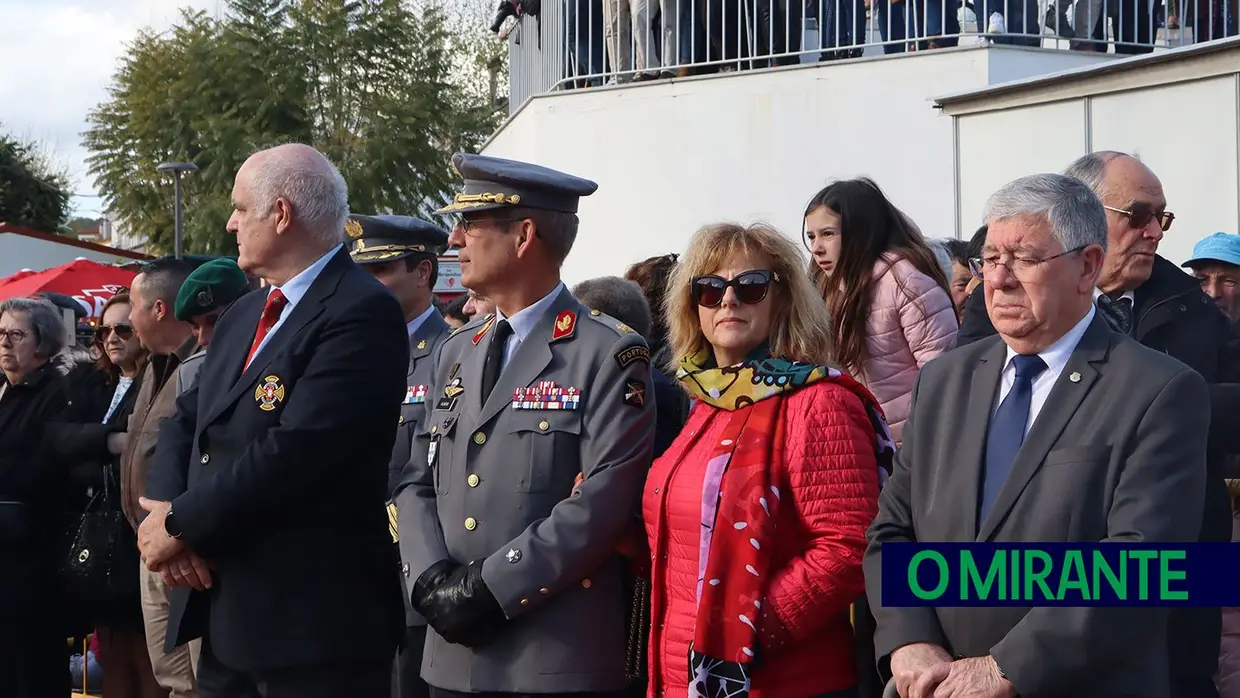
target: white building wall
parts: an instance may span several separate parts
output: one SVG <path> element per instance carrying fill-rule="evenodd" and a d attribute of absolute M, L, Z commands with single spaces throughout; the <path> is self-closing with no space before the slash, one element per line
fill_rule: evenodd
<path fill-rule="evenodd" d="M 1061 171 L 1074 159 L 1090 151 L 1113 150 L 1134 153 L 1160 177 L 1175 221 L 1160 247 L 1160 253 L 1177 264 L 1189 259 L 1194 243 L 1213 232 L 1240 233 L 1240 75 L 1234 74 L 1112 93 L 1085 96 L 1021 108 L 958 116 L 961 191 L 960 200 L 963 219 L 978 224 L 986 197 L 1001 184 L 1023 174 L 1041 171 Z"/>
<path fill-rule="evenodd" d="M 792 236 L 799 236 L 805 201 L 832 179 L 869 175 L 932 237 L 951 236 L 957 232 L 952 121 L 935 110 L 932 97 L 1110 60 L 1106 55 L 995 47 L 964 47 L 957 49 L 619 87 L 557 93 L 534 98 L 504 126 L 484 149 L 484 153 L 534 162 L 598 181 L 600 190 L 581 202 L 582 231 L 563 271 L 568 282 L 622 272 L 628 264 L 653 255 L 684 251 L 689 236 L 703 224 L 725 220 L 770 222 Z M 1001 149 L 992 157 L 1009 159 Z"/>
<path fill-rule="evenodd" d="M 12 233 L 0 233 L 0 279 L 27 268 L 38 271 L 63 265 L 73 261 L 79 257 L 106 264 L 132 261 L 131 259 L 29 237 Z"/>

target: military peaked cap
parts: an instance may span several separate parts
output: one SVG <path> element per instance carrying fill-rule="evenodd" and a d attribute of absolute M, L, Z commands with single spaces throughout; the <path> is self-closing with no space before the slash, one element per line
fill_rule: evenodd
<path fill-rule="evenodd" d="M 448 233 L 432 223 L 413 217 L 388 215 L 379 216 L 351 215 L 346 225 L 352 259 L 359 264 L 393 261 L 418 253 L 437 255 L 447 246 Z"/>
<path fill-rule="evenodd" d="M 248 293 L 250 289 L 249 280 L 233 258 L 216 258 L 202 264 L 192 271 L 179 290 L 174 307 L 174 316 L 181 321 L 188 321 L 194 317 L 229 305 Z"/>
<path fill-rule="evenodd" d="M 455 195 L 453 202 L 437 212 L 476 212 L 518 206 L 576 214 L 580 197 L 592 195 L 599 187 L 595 182 L 537 165 L 488 156 L 458 153 L 453 156 L 453 163 L 464 180 L 463 191 Z"/>

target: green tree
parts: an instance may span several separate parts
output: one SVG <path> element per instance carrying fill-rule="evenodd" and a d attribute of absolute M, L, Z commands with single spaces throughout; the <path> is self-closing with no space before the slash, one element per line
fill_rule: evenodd
<path fill-rule="evenodd" d="M 70 213 L 70 183 L 65 172 L 54 167 L 46 152 L 37 144 L 23 142 L 0 130 L 0 222 L 46 232 L 63 233 Z"/>
<path fill-rule="evenodd" d="M 108 100 L 91 112 L 85 139 L 90 170 L 110 209 L 150 239 L 152 250 L 169 251 L 173 239 L 172 182 L 155 171 L 157 163 L 172 160 L 195 162 L 201 170 L 184 178 L 186 245 L 192 251 L 228 253 L 236 244 L 223 228 L 231 211 L 230 196 L 234 173 L 253 150 L 280 142 L 304 142 L 319 148 L 340 168 L 350 186 L 350 207 L 359 212 L 426 214 L 447 197 L 455 183 L 449 157 L 454 150 L 475 149 L 503 116 L 489 96 L 477 91 L 478 77 L 462 78 L 462 65 L 476 66 L 476 48 L 453 38 L 443 10 L 399 0 L 230 0 L 227 15 L 218 21 L 200 13 L 185 12 L 174 29 L 161 35 L 145 33 L 132 43 L 110 89 Z"/>

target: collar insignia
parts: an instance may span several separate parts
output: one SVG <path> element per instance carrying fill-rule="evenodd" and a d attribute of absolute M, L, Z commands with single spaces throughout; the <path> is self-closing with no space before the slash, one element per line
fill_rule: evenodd
<path fill-rule="evenodd" d="M 565 310 L 558 315 L 555 322 L 553 332 L 551 339 L 552 342 L 571 337 L 574 333 L 577 316 L 573 311 Z"/>
<path fill-rule="evenodd" d="M 478 344 L 494 322 L 494 315 L 490 315 L 486 321 L 474 336 L 472 342 L 475 346 Z"/>

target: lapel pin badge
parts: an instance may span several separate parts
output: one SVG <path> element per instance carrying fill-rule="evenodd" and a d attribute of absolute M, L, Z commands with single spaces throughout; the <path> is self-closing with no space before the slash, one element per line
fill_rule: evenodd
<path fill-rule="evenodd" d="M 277 375 L 270 375 L 265 377 L 257 387 L 254 394 L 255 399 L 260 409 L 264 411 L 272 411 L 285 398 L 285 388 Z"/>
<path fill-rule="evenodd" d="M 1080 382 L 1082 377 L 1079 372 L 1072 372 L 1069 376 L 1069 380 L 1074 383 Z"/>
<path fill-rule="evenodd" d="M 422 350 L 426 348 L 427 344 L 426 340 L 424 339 L 420 340 L 416 346 L 417 350 Z"/>

